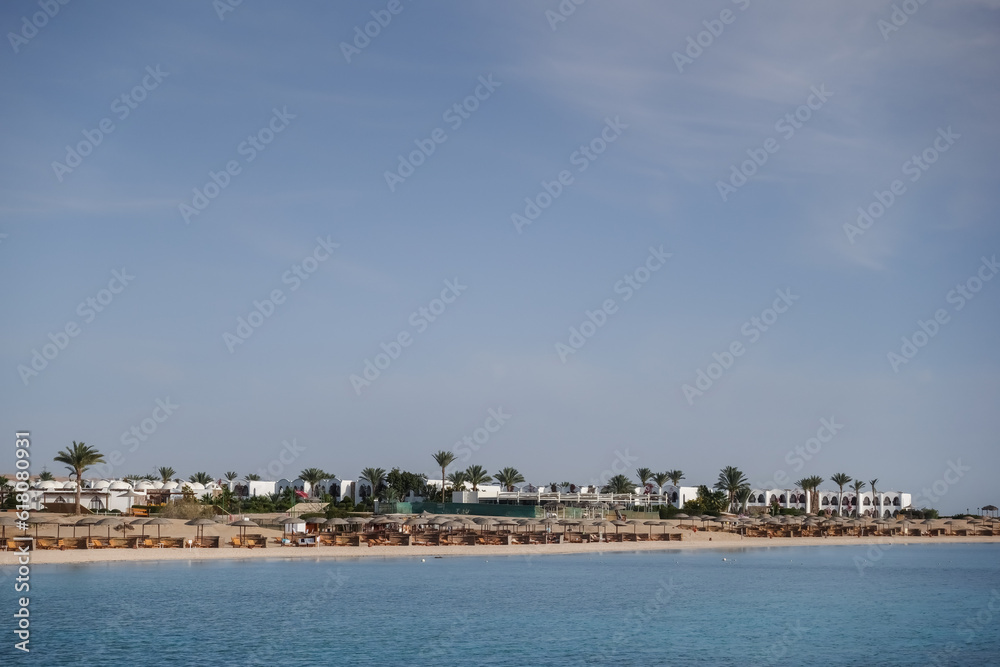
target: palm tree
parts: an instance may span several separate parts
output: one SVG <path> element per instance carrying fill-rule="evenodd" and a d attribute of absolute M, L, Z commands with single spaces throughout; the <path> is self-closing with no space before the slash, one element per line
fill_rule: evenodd
<path fill-rule="evenodd" d="M 39 481 L 50 481 L 54 480 L 52 473 L 44 469 L 39 475 Z"/>
<path fill-rule="evenodd" d="M 6 500 L 7 494 L 13 490 L 13 485 L 9 479 L 4 476 L 0 476 L 0 506 Z"/>
<path fill-rule="evenodd" d="M 641 467 L 636 470 L 637 477 L 644 491 L 647 484 L 649 480 L 653 477 L 654 473 L 650 468 L 646 467 Z"/>
<path fill-rule="evenodd" d="M 229 471 L 225 473 L 224 477 L 225 477 L 227 481 L 231 482 L 237 479 L 238 477 L 238 473 L 234 471 Z"/>
<path fill-rule="evenodd" d="M 248 482 L 253 481 L 260 481 L 261 479 L 260 475 L 255 473 L 250 473 L 245 475 L 244 480 Z"/>
<path fill-rule="evenodd" d="M 749 486 L 749 482 L 742 471 L 735 467 L 731 466 L 727 466 L 721 470 L 719 475 L 718 480 L 714 486 L 715 489 L 727 492 L 729 499 L 729 506 L 731 511 L 734 503 L 736 491 L 745 486 Z"/>
<path fill-rule="evenodd" d="M 442 502 L 445 502 L 445 490 L 446 470 L 447 466 L 454 462 L 456 457 L 453 452 L 441 450 L 432 455 L 437 465 L 440 466 L 442 473 Z"/>
<path fill-rule="evenodd" d="M 75 500 L 75 514 L 81 514 L 81 504 L 82 476 L 86 469 L 98 463 L 104 463 L 103 455 L 94 448 L 87 446 L 82 442 L 78 443 L 73 440 L 73 445 L 58 453 L 54 461 L 66 464 L 71 473 L 75 475 L 77 484 Z"/>
<path fill-rule="evenodd" d="M 653 475 L 653 481 L 658 485 L 659 489 L 659 494 L 662 495 L 663 493 L 663 487 L 670 479 L 668 472 L 660 472 Z"/>
<path fill-rule="evenodd" d="M 876 518 L 882 519 L 882 507 L 877 495 L 876 484 L 879 480 L 876 478 L 869 481 L 872 492 L 872 497 L 873 508 Z"/>
<path fill-rule="evenodd" d="M 499 483 L 509 492 L 514 490 L 514 485 L 524 483 L 525 479 L 514 467 L 507 467 L 502 469 L 499 473 L 495 474 L 494 477 L 498 483 Z"/>
<path fill-rule="evenodd" d="M 735 498 L 738 504 L 741 513 L 746 511 L 746 505 L 752 494 L 751 486 L 747 485 L 738 489 L 735 494 Z"/>
<path fill-rule="evenodd" d="M 634 482 L 624 475 L 619 474 L 610 478 L 607 484 L 602 490 L 603 492 L 622 495 L 634 493 L 635 486 Z"/>
<path fill-rule="evenodd" d="M 472 486 L 473 492 L 478 492 L 478 486 L 492 479 L 486 469 L 479 465 L 471 465 L 466 470 L 467 480 Z"/>
<path fill-rule="evenodd" d="M 387 473 L 384 469 L 375 467 L 369 467 L 361 470 L 361 479 L 368 482 L 372 489 L 372 498 L 377 499 L 380 487 L 384 485 Z"/>
<path fill-rule="evenodd" d="M 172 477 L 177 473 L 172 467 L 160 467 L 156 469 L 160 477 L 162 482 L 165 483 L 169 482 Z"/>
<path fill-rule="evenodd" d="M 465 471 L 456 471 L 448 475 L 447 481 L 451 483 L 452 489 L 455 491 L 464 491 L 464 487 L 468 479 Z"/>
<path fill-rule="evenodd" d="M 853 488 L 855 493 L 856 502 L 855 511 L 855 516 L 860 517 L 861 508 L 862 504 L 861 493 L 867 483 L 859 479 L 855 479 L 853 484 Z"/>
<path fill-rule="evenodd" d="M 685 478 L 684 473 L 680 470 L 672 470 L 665 473 L 671 482 L 672 485 L 676 487 L 678 486 L 680 481 Z"/>
<path fill-rule="evenodd" d="M 203 485 L 207 485 L 213 481 L 213 477 L 206 472 L 198 472 L 188 477 L 188 481 L 191 483 L 199 483 Z"/>
<path fill-rule="evenodd" d="M 831 476 L 830 481 L 838 485 L 839 489 L 838 510 L 838 515 L 843 516 L 843 488 L 852 481 L 852 478 L 845 473 L 837 473 Z"/>
<path fill-rule="evenodd" d="M 299 478 L 310 485 L 310 496 L 314 496 L 315 485 L 319 483 L 321 480 L 333 477 L 321 469 L 313 467 L 301 470 Z"/>
<path fill-rule="evenodd" d="M 818 489 L 821 484 L 826 480 L 820 476 L 813 475 L 809 478 L 811 489 L 811 502 L 810 504 L 814 514 L 819 512 L 820 508 L 820 497 Z"/>

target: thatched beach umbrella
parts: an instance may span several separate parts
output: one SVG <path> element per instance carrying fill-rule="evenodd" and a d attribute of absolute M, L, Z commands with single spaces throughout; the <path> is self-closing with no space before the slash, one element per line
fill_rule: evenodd
<path fill-rule="evenodd" d="M 240 539 L 245 539 L 246 529 L 250 527 L 260 527 L 255 522 L 246 518 L 244 518 L 237 521 L 230 523 L 229 526 L 237 527 L 240 534 Z"/>
<path fill-rule="evenodd" d="M 629 526 L 629 522 L 617 519 L 609 522 L 616 527 L 616 534 L 618 534 L 620 527 Z"/>
<path fill-rule="evenodd" d="M 89 515 L 80 519 L 75 522 L 75 526 L 82 526 L 86 526 L 88 531 L 88 538 L 90 537 L 91 533 L 92 526 L 99 522 L 101 520 L 100 517 L 93 515 Z M 75 527 L 74 528 L 74 538 L 75 536 Z"/>
<path fill-rule="evenodd" d="M 140 526 L 141 531 L 140 533 L 140 537 L 143 538 L 145 537 L 145 527 L 151 519 L 149 518 L 138 518 L 131 521 L 129 525 L 134 529 L 135 526 Z"/>
<path fill-rule="evenodd" d="M 203 518 L 197 518 L 186 522 L 185 525 L 196 526 L 196 537 L 199 541 L 200 544 L 204 537 L 204 527 L 207 525 L 217 525 L 214 520 L 202 517 Z"/>
<path fill-rule="evenodd" d="M 113 527 L 116 530 L 124 525 L 122 519 L 115 517 L 109 517 L 102 519 L 95 525 L 104 526 L 108 528 L 107 536 L 110 541 L 110 534 Z"/>
<path fill-rule="evenodd" d="M 4 540 L 6 537 L 5 531 L 7 526 L 12 526 L 16 525 L 15 517 L 5 514 L 0 514 L 0 530 L 2 530 L 2 536 Z"/>
<path fill-rule="evenodd" d="M 27 523 L 35 526 L 35 538 L 38 539 L 38 525 L 47 524 L 45 525 L 56 523 L 56 518 L 50 515 L 38 514 L 33 514 L 27 519 Z"/>
<path fill-rule="evenodd" d="M 674 518 L 679 520 L 680 521 L 680 525 L 683 526 L 683 521 L 684 519 L 688 519 L 692 518 L 688 515 L 683 513 L 679 513 L 674 515 Z"/>
<path fill-rule="evenodd" d="M 335 530 L 337 526 L 345 526 L 349 524 L 345 519 L 337 517 L 326 520 L 325 525 L 330 528 Z"/>
<path fill-rule="evenodd" d="M 157 526 L 157 540 L 161 540 L 161 535 L 160 533 L 162 525 L 171 525 L 171 520 L 161 517 L 155 517 L 148 520 L 145 525 L 153 525 Z"/>

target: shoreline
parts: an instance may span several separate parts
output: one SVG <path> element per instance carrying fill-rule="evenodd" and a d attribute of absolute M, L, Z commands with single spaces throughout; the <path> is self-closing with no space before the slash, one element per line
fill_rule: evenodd
<path fill-rule="evenodd" d="M 273 547 L 252 549 L 240 548 L 159 549 L 41 550 L 31 552 L 31 565 L 70 565 L 125 562 L 142 562 L 281 560 L 301 559 L 328 560 L 390 558 L 537 556 L 552 555 L 653 552 L 670 552 L 828 546 L 888 546 L 922 544 L 1000 544 L 1000 536 L 965 537 L 960 536 L 912 537 L 860 537 L 741 538 L 738 534 L 714 533 L 710 537 L 719 539 L 686 539 L 680 542 L 675 541 L 576 543 L 542 545 L 410 546 L 337 547 L 330 546 L 308 547 Z M 17 564 L 18 554 L 0 551 L 0 566 Z"/>

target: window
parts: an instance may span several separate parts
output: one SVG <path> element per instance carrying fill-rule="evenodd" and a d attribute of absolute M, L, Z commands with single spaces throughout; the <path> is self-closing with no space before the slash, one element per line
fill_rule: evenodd
<path fill-rule="evenodd" d="M 784 494 L 781 494 L 778 500 L 780 504 L 781 503 L 785 503 L 787 502 L 786 497 Z"/>
<path fill-rule="evenodd" d="M 866 507 L 871 505 L 871 501 L 870 499 L 866 497 L 864 500 L 863 505 L 866 506 Z"/>
<path fill-rule="evenodd" d="M 765 501 L 765 497 L 763 493 L 760 493 L 757 499 L 758 504 L 759 503 L 764 503 Z"/>
<path fill-rule="evenodd" d="M 89 507 L 92 510 L 100 510 L 105 509 L 102 502 L 99 498 L 95 497 L 90 500 Z"/>

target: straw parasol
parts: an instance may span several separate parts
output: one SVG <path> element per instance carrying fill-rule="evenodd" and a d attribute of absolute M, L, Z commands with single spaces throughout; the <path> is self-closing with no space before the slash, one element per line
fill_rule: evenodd
<path fill-rule="evenodd" d="M 49 515 L 39 514 L 33 514 L 27 518 L 27 523 L 35 526 L 35 537 L 37 540 L 38 534 L 38 526 L 44 524 L 51 524 L 57 522 L 55 518 Z"/>
<path fill-rule="evenodd" d="M 140 537 L 144 537 L 145 525 L 148 524 L 151 519 L 149 518 L 138 518 L 131 521 L 129 525 L 134 528 L 136 525 L 141 527 Z"/>
<path fill-rule="evenodd" d="M 643 524 L 649 526 L 649 535 L 651 538 L 652 526 L 657 525 L 664 525 L 658 520 L 648 520 L 644 522 L 645 523 Z"/>
<path fill-rule="evenodd" d="M 124 524 L 123 519 L 116 517 L 108 517 L 98 521 L 95 525 L 108 527 L 108 539 L 110 540 L 110 535 L 112 528 L 117 529 L 121 528 Z"/>
<path fill-rule="evenodd" d="M 0 529 L 2 529 L 2 535 L 4 540 L 6 537 L 5 531 L 7 526 L 13 526 L 17 524 L 13 516 L 11 516 L 4 514 L 0 514 Z"/>
<path fill-rule="evenodd" d="M 196 526 L 196 533 L 199 543 L 204 539 L 204 527 L 207 525 L 215 525 L 216 523 L 214 520 L 202 517 L 203 518 L 197 518 L 186 522 L 185 525 Z"/>
<path fill-rule="evenodd" d="M 683 513 L 677 513 L 679 514 L 675 514 L 673 518 L 680 520 L 680 525 L 683 526 L 683 521 L 684 519 L 688 519 L 692 518 L 688 515 Z"/>
<path fill-rule="evenodd" d="M 331 528 L 334 528 L 338 526 L 345 526 L 349 524 L 346 519 L 335 517 L 330 519 L 326 520 L 325 525 Z"/>
<path fill-rule="evenodd" d="M 74 525 L 74 538 L 75 536 L 75 526 L 86 526 L 88 531 L 88 538 L 90 537 L 91 533 L 92 526 L 96 524 L 101 520 L 99 516 L 93 515 L 88 515 L 76 521 Z"/>
<path fill-rule="evenodd" d="M 171 520 L 161 517 L 155 517 L 148 520 L 145 525 L 157 525 L 157 540 L 160 540 L 161 537 L 160 532 L 162 525 L 171 525 Z"/>

